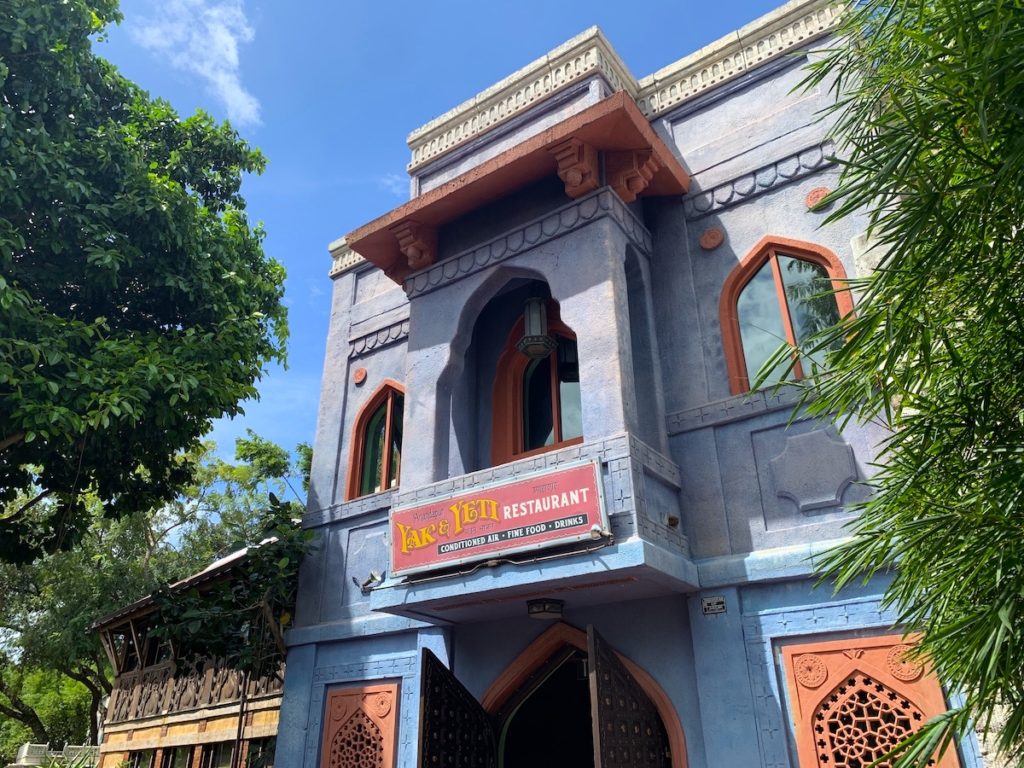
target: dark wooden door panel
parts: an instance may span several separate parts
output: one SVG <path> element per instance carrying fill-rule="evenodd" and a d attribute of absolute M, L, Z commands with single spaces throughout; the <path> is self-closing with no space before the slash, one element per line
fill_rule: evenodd
<path fill-rule="evenodd" d="M 495 729 L 491 718 L 471 694 L 437 658 L 430 650 L 422 651 L 419 767 L 425 768 L 497 768 L 497 753 Z"/>
<path fill-rule="evenodd" d="M 617 656 L 614 651 L 592 627 L 587 626 L 591 703 L 594 734 L 595 768 L 670 768 L 670 753 L 667 735 L 656 707 Z"/>

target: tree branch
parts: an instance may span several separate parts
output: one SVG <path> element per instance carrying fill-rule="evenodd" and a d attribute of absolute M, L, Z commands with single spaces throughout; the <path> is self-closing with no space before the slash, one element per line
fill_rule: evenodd
<path fill-rule="evenodd" d="M 9 686 L 0 674 L 0 692 L 10 701 L 10 707 L 0 704 L 0 712 L 22 723 L 32 731 L 33 738 L 39 743 L 49 743 L 50 739 L 48 732 L 35 710 L 26 704 Z"/>
<path fill-rule="evenodd" d="M 68 677 L 82 684 L 94 695 L 101 696 L 101 691 L 95 681 L 90 678 L 87 674 L 73 669 L 67 666 L 61 665 L 57 669 Z"/>
<path fill-rule="evenodd" d="M 53 493 L 52 489 L 48 489 L 43 491 L 8 517 L 11 519 L 18 517 L 30 509 L 45 498 Z"/>
<path fill-rule="evenodd" d="M 0 452 L 4 451 L 20 442 L 25 438 L 25 431 L 19 431 L 7 437 L 0 439 Z"/>

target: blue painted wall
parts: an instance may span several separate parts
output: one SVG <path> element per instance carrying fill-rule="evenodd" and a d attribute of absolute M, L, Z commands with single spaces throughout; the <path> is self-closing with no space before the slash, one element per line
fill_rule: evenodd
<path fill-rule="evenodd" d="M 401 686 L 399 766 L 415 765 L 420 651 L 430 646 L 477 697 L 547 625 L 525 617 L 525 598 L 556 589 L 566 601 L 565 621 L 582 628 L 592 623 L 617 649 L 651 674 L 669 695 L 684 727 L 691 768 L 797 765 L 777 654 L 781 643 L 885 632 L 895 619 L 879 606 L 884 579 L 839 596 L 815 587 L 809 559 L 842 535 L 850 504 L 862 499 L 882 431 L 853 425 L 842 432 L 803 417 L 791 422 L 792 399 L 784 393 L 730 394 L 718 316 L 726 277 L 764 236 L 773 235 L 817 244 L 837 254 L 849 276 L 858 274 L 849 241 L 865 227 L 862 216 L 823 228 L 824 213 L 807 210 L 807 192 L 837 183 L 826 126 L 816 118 L 828 94 L 795 92 L 806 56 L 776 59 L 691 101 L 652 123 L 692 174 L 691 192 L 681 198 L 650 198 L 625 206 L 608 187 L 571 201 L 554 176 L 441 229 L 439 263 L 410 277 L 403 289 L 366 264 L 336 275 L 306 525 L 319 539 L 304 566 L 289 656 L 277 760 L 279 768 L 318 766 L 321 712 L 327 687 L 370 680 L 396 680 Z M 359 589 L 371 572 L 387 570 L 388 511 L 394 506 L 582 458 L 599 460 L 616 541 L 607 548 L 543 563 L 509 564 L 410 587 L 390 578 L 375 592 Z M 490 469 L 491 401 L 495 362 L 521 301 L 512 291 L 524 281 L 541 281 L 560 306 L 562 320 L 576 332 L 580 357 L 584 447 Z M 345 502 L 349 449 L 357 413 L 386 378 L 402 382 L 407 389 L 401 488 Z M 413 180 L 425 192 L 610 94 L 611 86 L 597 74 L 431 165 Z M 724 244 L 704 251 L 699 238 L 711 227 L 724 231 Z M 725 614 L 704 615 L 704 597 L 724 598 Z M 966 767 L 981 764 L 972 740 L 961 745 Z M 356 368 L 367 370 L 366 383 L 354 383 Z"/>

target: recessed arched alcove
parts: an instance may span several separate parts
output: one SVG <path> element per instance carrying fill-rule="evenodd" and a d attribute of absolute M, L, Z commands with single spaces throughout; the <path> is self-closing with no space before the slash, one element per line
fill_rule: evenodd
<path fill-rule="evenodd" d="M 559 320 L 559 305 L 552 297 L 548 283 L 540 276 L 524 270 L 509 270 L 480 288 L 464 310 L 452 348 L 451 360 L 439 383 L 438 393 L 448 392 L 449 454 L 449 474 L 464 474 L 582 439 L 580 420 L 578 369 L 575 365 L 575 332 Z M 551 360 L 530 358 L 516 349 L 516 342 L 524 333 L 524 311 L 530 301 L 542 303 L 546 328 L 553 342 Z M 524 442 L 522 424 L 530 425 L 530 402 L 537 403 L 543 398 L 529 398 L 530 380 L 534 380 L 534 389 L 545 390 L 545 376 L 553 382 L 540 421 L 548 418 L 550 433 Z M 562 398 L 572 398 L 564 410 L 571 415 L 572 426 L 563 431 L 560 418 Z"/>
<path fill-rule="evenodd" d="M 574 681 L 576 673 L 575 665 L 587 659 L 588 649 L 587 632 L 563 622 L 558 622 L 546 630 L 525 648 L 488 687 L 481 700 L 482 707 L 500 722 L 499 741 L 507 742 L 513 735 L 517 714 L 523 712 L 522 706 L 538 695 L 551 694 L 562 697 L 564 705 L 581 706 L 581 687 Z M 667 736 L 670 750 L 670 764 L 672 768 L 687 768 L 685 735 L 672 701 L 654 678 L 641 667 L 620 653 L 615 655 L 656 708 Z M 534 718 L 546 708 L 557 706 L 559 702 L 548 702 L 527 713 L 527 718 Z M 509 745 L 505 743 L 499 746 L 507 750 Z"/>

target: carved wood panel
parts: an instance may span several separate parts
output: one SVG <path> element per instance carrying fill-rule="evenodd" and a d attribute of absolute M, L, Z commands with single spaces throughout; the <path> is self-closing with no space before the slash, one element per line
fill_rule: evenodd
<path fill-rule="evenodd" d="M 595 768 L 668 768 L 670 764 L 670 752 L 667 734 L 656 707 L 602 637 L 591 626 L 587 629 L 592 716 L 594 736 Z"/>
<path fill-rule="evenodd" d="M 395 738 L 399 698 L 397 683 L 348 686 L 330 689 L 326 699 L 320 764 L 320 768 L 394 768 Z"/>
<path fill-rule="evenodd" d="M 422 768 L 440 768 L 444 766 L 457 766 L 461 768 L 495 768 L 497 761 L 496 735 L 492 719 L 472 695 L 427 648 L 422 653 L 420 719 L 420 746 L 418 765 Z"/>
<path fill-rule="evenodd" d="M 119 675 L 115 680 L 105 722 L 114 723 L 187 711 L 234 702 L 241 699 L 243 677 L 238 671 L 230 668 L 220 659 L 205 659 L 178 665 L 166 662 Z M 272 674 L 250 681 L 248 687 L 248 697 L 280 694 L 285 666 L 281 664 L 276 676 Z"/>
<path fill-rule="evenodd" d="M 863 768 L 884 755 L 933 716 L 945 711 L 946 705 L 940 684 L 927 665 L 907 655 L 911 648 L 900 635 L 790 645 L 783 648 L 783 662 L 786 676 L 800 768 Z M 931 764 L 941 768 L 957 768 L 960 764 L 955 752 L 951 751 Z M 878 768 L 889 768 L 890 762 L 880 762 Z"/>

